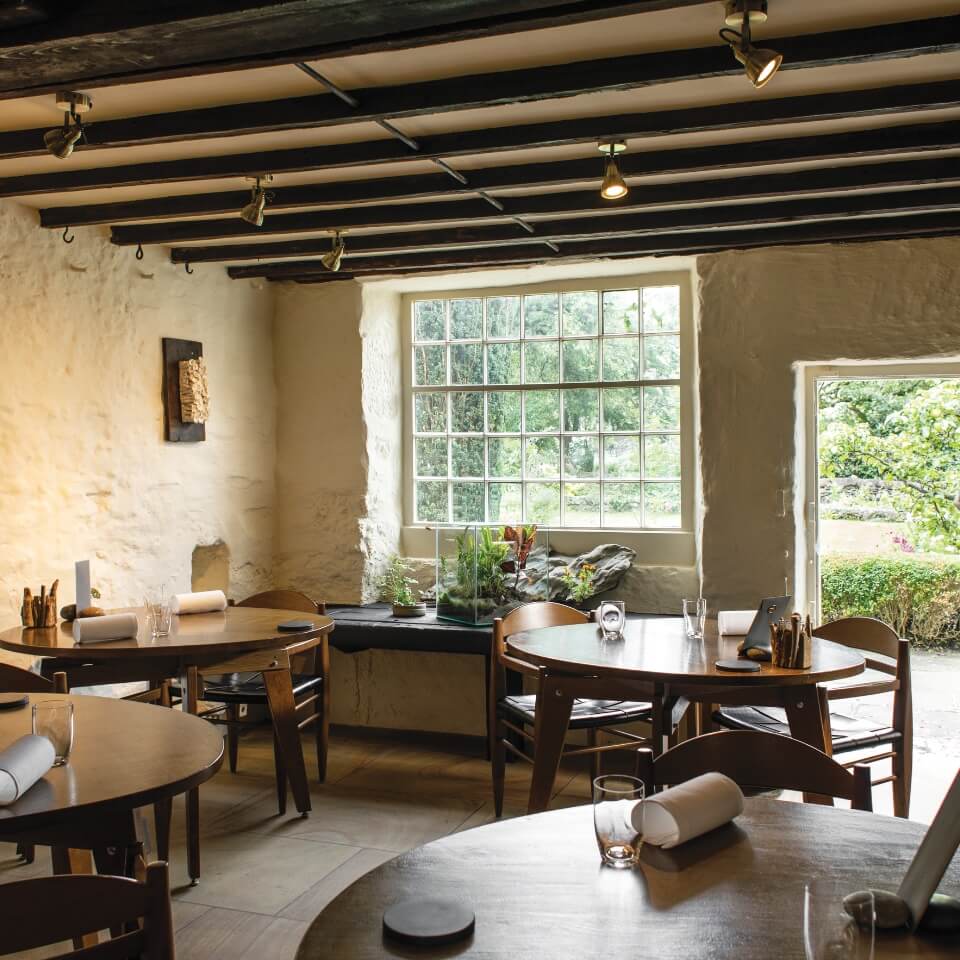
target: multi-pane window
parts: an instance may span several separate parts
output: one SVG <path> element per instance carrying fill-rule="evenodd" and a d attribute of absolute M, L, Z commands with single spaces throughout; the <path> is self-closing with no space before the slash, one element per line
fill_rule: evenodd
<path fill-rule="evenodd" d="M 412 300 L 413 522 L 531 522 L 562 527 L 677 528 L 681 526 L 681 387 L 680 289 L 675 285 Z"/>

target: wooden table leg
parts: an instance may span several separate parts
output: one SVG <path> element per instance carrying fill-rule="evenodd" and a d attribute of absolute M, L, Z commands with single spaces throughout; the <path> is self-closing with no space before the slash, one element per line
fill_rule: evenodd
<path fill-rule="evenodd" d="M 565 688 L 563 680 L 558 680 L 545 673 L 541 677 L 536 703 L 535 748 L 532 779 L 528 803 L 528 813 L 542 812 L 548 808 L 553 789 L 573 706 L 573 695 Z"/>
<path fill-rule="evenodd" d="M 186 805 L 187 855 L 188 870 L 191 886 L 198 885 L 200 874 L 199 802 L 199 789 L 195 788 L 187 792 L 185 799 Z M 183 700 L 183 708 L 186 712 L 197 715 L 199 707 L 199 674 L 196 666 L 186 667 L 185 675 L 182 680 Z"/>
<path fill-rule="evenodd" d="M 832 755 L 832 747 L 828 717 L 825 721 L 821 699 L 816 685 L 786 686 L 783 691 L 785 709 L 792 737 L 808 744 L 828 755 Z M 819 795 L 804 793 L 804 801 L 826 805 L 833 805 L 833 798 Z"/>
<path fill-rule="evenodd" d="M 309 790 L 296 713 L 290 669 L 263 670 L 263 675 L 275 733 L 284 768 L 297 809 L 303 816 L 311 810 Z"/>

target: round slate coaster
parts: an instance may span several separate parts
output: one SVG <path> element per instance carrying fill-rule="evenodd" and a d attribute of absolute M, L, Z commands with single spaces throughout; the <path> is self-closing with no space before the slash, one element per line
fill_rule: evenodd
<path fill-rule="evenodd" d="M 715 665 L 717 669 L 732 672 L 759 672 L 761 668 L 759 664 L 749 660 L 737 659 L 726 659 L 716 661 Z"/>
<path fill-rule="evenodd" d="M 467 938 L 473 933 L 475 925 L 475 913 L 456 901 L 437 898 L 405 901 L 390 906 L 383 914 L 383 931 L 385 935 L 416 944 L 433 945 L 448 943 Z"/>
<path fill-rule="evenodd" d="M 27 705 L 29 701 L 28 695 L 20 693 L 0 693 L 0 710 L 16 709 Z"/>

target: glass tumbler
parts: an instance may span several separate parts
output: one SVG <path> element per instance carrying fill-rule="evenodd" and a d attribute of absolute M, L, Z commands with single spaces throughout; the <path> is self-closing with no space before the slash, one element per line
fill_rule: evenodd
<path fill-rule="evenodd" d="M 686 636 L 691 639 L 703 640 L 706 615 L 706 601 L 703 597 L 696 599 L 683 599 L 683 613 Z"/>
<path fill-rule="evenodd" d="M 155 594 L 146 596 L 144 603 L 146 609 L 152 638 L 157 639 L 169 635 L 171 627 L 172 615 L 170 604 L 165 595 L 165 591 L 161 589 Z"/>
<path fill-rule="evenodd" d="M 32 708 L 32 732 L 36 735 L 46 737 L 53 745 L 55 752 L 54 766 L 60 766 L 67 762 L 73 745 L 75 724 L 73 703 L 61 700 L 35 702 Z"/>
<path fill-rule="evenodd" d="M 827 879 L 816 879 L 804 884 L 803 933 L 806 960 L 874 960 L 875 904 L 872 893 L 865 891 L 859 896 L 855 911 L 848 911 L 844 903 L 845 896 L 851 892 L 851 885 Z"/>
<path fill-rule="evenodd" d="M 594 822 L 597 841 L 603 863 L 616 868 L 627 868 L 637 864 L 642 844 L 643 827 L 642 820 L 645 791 L 643 781 L 633 777 L 617 775 L 604 775 L 593 780 Z"/>
<path fill-rule="evenodd" d="M 603 601 L 598 608 L 597 615 L 605 639 L 618 639 L 623 637 L 626 613 L 624 601 Z"/>

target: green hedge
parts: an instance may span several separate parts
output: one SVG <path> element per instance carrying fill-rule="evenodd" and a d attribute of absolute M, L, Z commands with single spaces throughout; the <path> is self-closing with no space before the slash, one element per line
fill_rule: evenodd
<path fill-rule="evenodd" d="M 890 623 L 901 636 L 910 637 L 919 647 L 960 647 L 960 562 L 938 562 L 906 557 L 827 557 L 821 563 L 823 621 L 852 616 L 873 616 Z"/>

